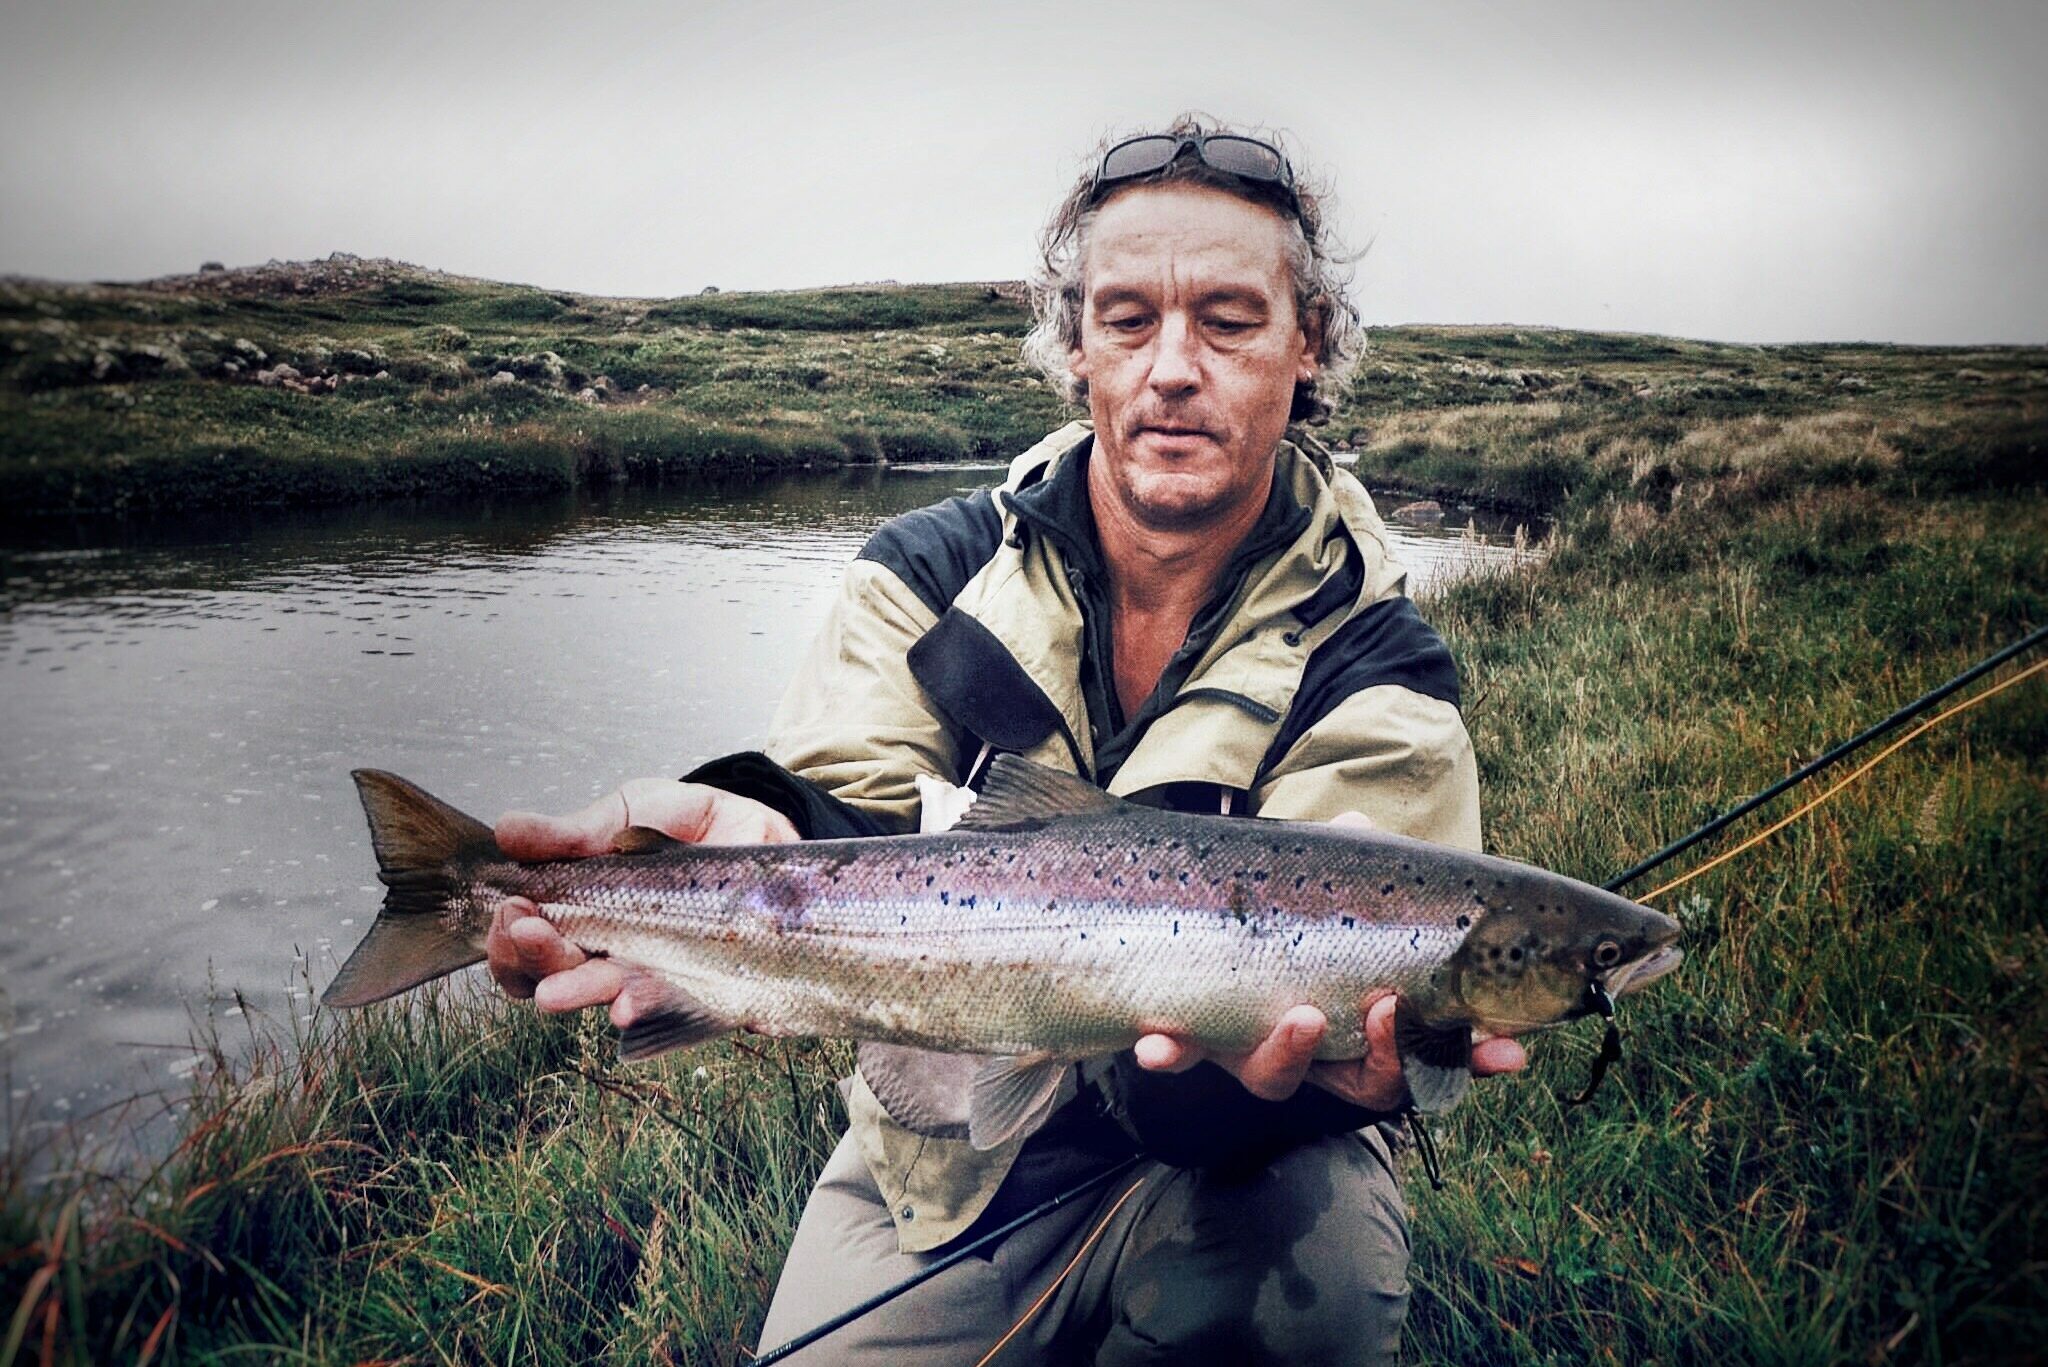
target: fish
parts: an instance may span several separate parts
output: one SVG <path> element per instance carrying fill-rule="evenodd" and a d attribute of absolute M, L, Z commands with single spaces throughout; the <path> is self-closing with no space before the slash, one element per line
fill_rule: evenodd
<path fill-rule="evenodd" d="M 983 1150 L 1034 1130 L 1050 1113 L 1072 1062 L 1126 1050 L 1146 1033 L 1165 1032 L 1225 1053 L 1250 1050 L 1291 1007 L 1312 1003 L 1329 1019 L 1318 1059 L 1362 1058 L 1367 999 L 1397 993 L 1395 1038 L 1416 1109 L 1444 1111 L 1464 1094 L 1475 1039 L 1540 1029 L 1588 1013 L 1598 993 L 1635 991 L 1678 965 L 1678 923 L 1615 894 L 1534 866 L 1371 830 L 1329 824 L 1168 813 L 1116 798 L 1075 776 L 1004 754 L 960 823 L 944 833 L 740 846 L 689 845 L 639 826 L 622 833 L 612 855 L 523 865 L 501 853 L 488 827 L 392 773 L 354 771 L 386 894 L 379 916 L 322 995 L 327 1007 L 361 1008 L 480 961 L 496 904 L 523 896 L 572 944 L 620 963 L 654 1007 L 622 1030 L 618 1054 L 631 1062 L 743 1030 L 778 1036 L 822 1036 L 976 1056 L 966 1108 L 969 1140 Z"/>

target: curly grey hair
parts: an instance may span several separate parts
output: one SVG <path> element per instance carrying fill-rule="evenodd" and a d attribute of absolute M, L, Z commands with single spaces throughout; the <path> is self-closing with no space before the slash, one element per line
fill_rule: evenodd
<path fill-rule="evenodd" d="M 1192 155 L 1179 157 L 1163 169 L 1134 183 L 1188 182 L 1212 186 L 1276 209 L 1291 222 L 1288 265 L 1301 324 L 1317 342 L 1318 376 L 1296 386 L 1289 421 L 1315 424 L 1327 420 L 1366 343 L 1363 328 L 1348 294 L 1353 257 L 1345 254 L 1325 218 L 1329 192 L 1304 176 L 1299 160 L 1290 153 L 1298 211 L 1286 203 L 1285 192 L 1218 171 Z M 1035 323 L 1023 342 L 1023 357 L 1046 375 L 1068 401 L 1086 407 L 1088 386 L 1069 369 L 1069 356 L 1080 345 L 1087 236 L 1099 206 L 1093 202 L 1095 168 L 1117 139 L 1105 138 L 1087 164 L 1087 169 L 1053 211 L 1040 236 L 1040 265 L 1029 285 Z M 1170 135 L 1222 132 L 1262 138 L 1286 149 L 1284 137 L 1265 132 L 1247 133 L 1182 113 L 1163 131 Z"/>

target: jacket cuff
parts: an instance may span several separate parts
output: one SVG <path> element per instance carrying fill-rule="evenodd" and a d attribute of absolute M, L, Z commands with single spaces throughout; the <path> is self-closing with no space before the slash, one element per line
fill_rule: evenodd
<path fill-rule="evenodd" d="M 1258 1169 L 1292 1148 L 1326 1136 L 1351 1132 L 1396 1116 L 1359 1107 L 1322 1088 L 1306 1083 L 1286 1101 L 1270 1102 L 1257 1097 L 1220 1066 L 1207 1062 L 1175 1075 L 1144 1069 L 1128 1051 L 1114 1057 L 1100 1081 L 1111 1115 L 1151 1158 L 1173 1166 L 1238 1170 Z"/>
<path fill-rule="evenodd" d="M 761 802 L 786 817 L 804 840 L 877 836 L 895 833 L 893 829 L 873 815 L 837 799 L 813 783 L 790 772 L 760 752 L 742 752 L 707 762 L 685 776 L 682 781 L 702 784 Z"/>

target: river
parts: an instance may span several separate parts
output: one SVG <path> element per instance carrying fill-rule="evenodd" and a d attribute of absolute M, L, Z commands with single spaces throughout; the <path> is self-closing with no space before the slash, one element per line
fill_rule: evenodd
<path fill-rule="evenodd" d="M 707 757 L 760 745 L 778 695 L 824 614 L 843 565 L 884 518 L 1001 477 L 994 466 L 837 471 L 718 489 L 639 490 L 460 509 L 375 508 L 184 519 L 168 525 L 74 525 L 0 543 L 0 995 L 0 1114 L 16 1139 L 119 1110 L 124 1099 L 174 1088 L 197 1063 L 193 1028 L 207 1017 L 232 1029 L 244 1007 L 277 1025 L 312 1012 L 305 976 L 321 987 L 373 916 L 381 897 L 349 769 L 391 768 L 488 821 L 506 806 L 568 811 L 634 775 L 681 773 Z M 1483 533 L 1455 510 L 1440 528 L 1393 528 L 1413 589 L 1512 555 L 1505 526 Z"/>

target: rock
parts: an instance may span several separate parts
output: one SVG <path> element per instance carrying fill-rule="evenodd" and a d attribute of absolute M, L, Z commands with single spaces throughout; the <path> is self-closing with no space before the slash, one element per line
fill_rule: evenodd
<path fill-rule="evenodd" d="M 721 292 L 718 286 L 708 284 L 699 292 L 704 295 L 715 295 Z"/>
<path fill-rule="evenodd" d="M 589 388 L 608 398 L 618 394 L 618 389 L 615 383 L 609 376 L 599 375 L 590 382 Z"/>
<path fill-rule="evenodd" d="M 260 366 L 268 359 L 266 353 L 247 338 L 238 337 L 231 343 L 231 349 L 247 364 Z"/>
<path fill-rule="evenodd" d="M 1440 503 L 1435 500 L 1425 499 L 1406 504 L 1394 510 L 1393 516 L 1402 520 L 1418 524 L 1440 523 L 1444 516 L 1444 511 Z"/>
<path fill-rule="evenodd" d="M 239 375 L 243 372 L 245 366 L 239 361 L 231 359 L 223 361 L 220 367 L 221 373 L 231 377 Z"/>
<path fill-rule="evenodd" d="M 390 371 L 383 369 L 379 369 L 371 378 L 378 380 L 385 380 L 390 378 Z"/>
<path fill-rule="evenodd" d="M 1957 382 L 1971 384 L 1984 384 L 1989 382 L 1990 376 L 1985 372 L 1980 370 L 1968 368 L 1957 369 L 1954 377 Z"/>
<path fill-rule="evenodd" d="M 1869 382 L 1861 376 L 1853 375 L 1845 375 L 1837 381 L 1836 388 L 1846 391 L 1864 391 L 1870 388 Z"/>
<path fill-rule="evenodd" d="M 282 363 L 272 368 L 258 371 L 255 376 L 258 383 L 267 387 L 276 387 L 297 383 L 303 379 L 301 372 L 291 365 Z"/>
<path fill-rule="evenodd" d="M 209 274 L 225 272 L 226 268 L 223 262 L 210 260 L 202 263 L 198 269 L 201 274 Z"/>
<path fill-rule="evenodd" d="M 356 348 L 342 348 L 334 354 L 333 362 L 340 371 L 360 375 L 368 375 L 384 367 L 386 359 L 381 352 Z"/>
<path fill-rule="evenodd" d="M 509 370 L 500 370 L 493 375 L 488 383 L 495 386 L 501 386 L 516 383 L 519 378 Z"/>
<path fill-rule="evenodd" d="M 580 401 L 591 404 L 599 404 L 603 402 L 603 395 L 593 388 L 586 387 L 576 392 L 575 398 Z"/>
<path fill-rule="evenodd" d="M 510 371 L 516 378 L 557 389 L 564 387 L 568 377 L 568 369 L 561 357 L 551 350 L 538 353 L 518 355 L 500 360 L 501 371 Z"/>

